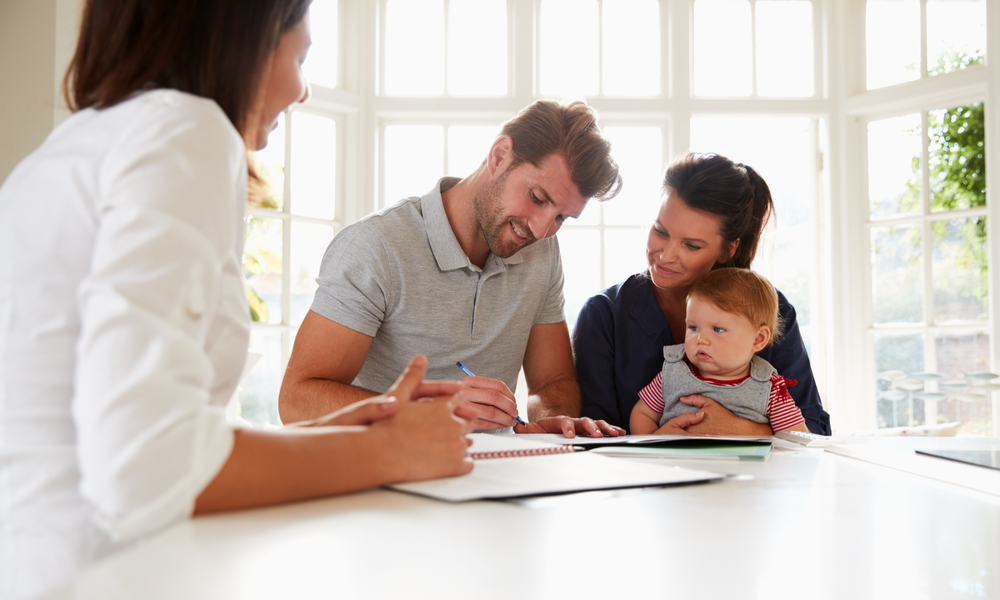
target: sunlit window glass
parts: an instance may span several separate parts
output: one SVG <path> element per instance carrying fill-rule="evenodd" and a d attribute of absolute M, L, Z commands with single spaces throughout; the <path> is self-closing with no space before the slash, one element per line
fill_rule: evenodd
<path fill-rule="evenodd" d="M 333 219 L 335 215 L 336 161 L 336 145 L 337 135 L 335 120 L 300 112 L 292 113 L 292 158 L 291 205 L 292 214 L 324 219 Z"/>
<path fill-rule="evenodd" d="M 812 2 L 807 1 L 782 1 L 760 0 L 755 5 L 756 42 L 757 50 L 757 94 L 763 96 L 805 97 L 812 96 L 814 92 L 813 28 Z"/>
<path fill-rule="evenodd" d="M 660 29 L 659 6 L 657 0 L 603 0 L 603 94 L 618 96 L 652 96 L 660 93 Z"/>
<path fill-rule="evenodd" d="M 870 236 L 871 246 L 873 319 L 875 324 L 914 323 L 923 323 L 924 279 L 921 226 L 917 225 L 899 225 L 886 227 L 872 227 Z"/>
<path fill-rule="evenodd" d="M 959 70 L 972 65 L 982 64 L 986 49 L 986 0 L 927 0 L 927 45 L 928 71 L 931 75 Z"/>
<path fill-rule="evenodd" d="M 693 45 L 694 93 L 699 96 L 750 96 L 752 89 L 751 15 L 749 2 L 745 0 L 696 0 L 694 4 L 694 41 Z"/>
<path fill-rule="evenodd" d="M 639 228 L 606 228 L 605 233 L 605 273 L 604 288 L 609 287 L 627 279 L 631 275 L 642 272 L 648 267 L 646 252 L 648 237 L 652 222 L 650 218 L 649 225 Z"/>
<path fill-rule="evenodd" d="M 507 9 L 505 0 L 448 0 L 448 90 L 450 94 L 471 96 L 502 95 L 507 94 Z"/>
<path fill-rule="evenodd" d="M 912 373 L 924 371 L 924 334 L 879 334 L 874 336 L 876 370 L 880 373 L 893 372 Z M 896 382 L 883 378 L 877 380 L 877 425 L 881 428 L 915 425 L 923 422 L 923 403 L 913 398 L 913 390 L 901 389 Z"/>
<path fill-rule="evenodd" d="M 867 88 L 873 89 L 919 79 L 921 49 L 920 0 L 868 0 L 866 14 Z"/>
<path fill-rule="evenodd" d="M 612 144 L 615 159 L 619 164 L 624 183 L 621 193 L 615 198 L 603 203 L 605 224 L 614 225 L 636 225 L 645 226 L 651 224 L 657 215 L 660 204 L 664 163 L 662 152 L 663 138 L 661 129 L 657 127 L 630 127 L 610 126 L 604 128 L 604 133 Z"/>
<path fill-rule="evenodd" d="M 281 210 L 283 206 L 283 200 L 285 169 L 285 112 L 279 115 L 277 127 L 269 134 L 267 144 L 265 148 L 255 153 L 255 158 L 259 173 L 265 180 L 267 184 L 267 200 L 264 207 Z"/>
<path fill-rule="evenodd" d="M 266 425 L 280 425 L 277 407 L 277 398 L 284 370 L 281 357 L 281 336 L 279 332 L 254 330 L 250 335 L 249 352 L 262 355 L 238 387 L 239 399 L 235 407 L 236 415 L 240 421 L 258 427 Z"/>
<path fill-rule="evenodd" d="M 290 324 L 294 327 L 300 325 L 310 306 L 317 288 L 316 279 L 319 274 L 319 266 L 326 249 L 333 237 L 333 226 L 295 221 L 291 227 L 290 268 L 289 278 L 290 288 Z"/>
<path fill-rule="evenodd" d="M 252 216 L 248 218 L 244 249 L 243 268 L 247 286 L 252 321 L 265 323 L 280 323 L 282 318 L 282 247 L 283 224 L 281 219 L 263 218 Z"/>
<path fill-rule="evenodd" d="M 929 148 L 928 157 L 931 186 L 931 211 L 936 212 L 986 206 L 985 121 L 984 104 L 977 103 L 943 110 L 930 111 L 928 117 Z"/>
<path fill-rule="evenodd" d="M 943 384 L 938 389 L 947 394 L 947 398 L 934 403 L 932 417 L 937 423 L 960 423 L 957 435 L 988 436 L 995 435 L 992 426 L 992 397 L 999 392 L 966 377 L 971 373 L 980 373 L 990 371 L 990 336 L 986 333 L 957 331 L 936 336 L 934 340 L 935 354 L 937 362 L 937 373 L 941 375 Z"/>
<path fill-rule="evenodd" d="M 597 229 L 564 227 L 557 233 L 562 257 L 563 255 L 565 310 L 568 325 L 571 331 L 584 302 L 591 296 L 600 290 L 600 233 Z"/>
<path fill-rule="evenodd" d="M 444 23 L 443 0 L 388 0 L 386 4 L 385 29 L 385 93 L 391 95 L 441 95 L 444 88 Z"/>
<path fill-rule="evenodd" d="M 429 191 L 441 176 L 444 163 L 444 136 L 443 127 L 426 125 L 394 125 L 385 127 L 384 172 L 383 185 L 385 206 L 389 206 L 402 199 L 415 196 L 419 197 Z"/>
<path fill-rule="evenodd" d="M 871 122 L 868 126 L 868 167 L 870 214 L 873 219 L 889 217 L 904 214 L 915 214 L 921 212 L 920 177 L 921 139 L 919 114 L 914 114 Z"/>
<path fill-rule="evenodd" d="M 698 117 L 691 121 L 691 145 L 694 150 L 721 154 L 736 162 L 748 165 L 760 174 L 769 187 L 775 207 L 775 214 L 758 249 L 753 268 L 768 277 L 774 286 L 781 291 L 796 309 L 798 324 L 805 336 L 811 321 L 818 260 L 816 243 L 816 162 L 815 121 L 807 118 L 744 117 L 740 118 Z"/>
<path fill-rule="evenodd" d="M 598 4 L 596 0 L 542 0 L 541 6 L 540 61 L 540 87 L 542 95 L 594 95 L 598 93 L 598 34 Z"/>
<path fill-rule="evenodd" d="M 447 175 L 464 178 L 474 172 L 486 158 L 492 144 L 499 132 L 499 128 L 495 126 L 481 126 L 463 125 L 448 127 L 448 144 Z"/>
<path fill-rule="evenodd" d="M 314 0 L 310 6 L 310 20 L 312 44 L 309 50 L 308 58 L 304 64 L 303 69 L 307 78 L 311 83 L 332 88 L 336 87 L 338 74 L 337 63 L 338 55 L 337 51 L 338 37 L 338 0 Z"/>
<path fill-rule="evenodd" d="M 988 320 L 988 273 L 986 253 L 986 217 L 973 217 L 969 218 L 956 218 L 932 223 L 932 269 L 934 316 L 935 323 L 968 322 L 980 322 Z"/>

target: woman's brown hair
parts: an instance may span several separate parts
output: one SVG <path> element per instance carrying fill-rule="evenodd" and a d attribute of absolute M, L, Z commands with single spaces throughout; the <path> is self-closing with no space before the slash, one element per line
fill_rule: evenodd
<path fill-rule="evenodd" d="M 311 0 L 88 0 L 85 6 L 77 48 L 64 79 L 64 95 L 68 106 L 74 111 L 92 107 L 99 109 L 113 106 L 141 90 L 160 88 L 174 89 L 214 100 L 241 134 L 247 136 L 264 69 L 282 34 L 293 28 L 306 16 Z"/>
<path fill-rule="evenodd" d="M 774 211 L 773 199 L 765 181 L 757 172 L 747 165 L 735 163 L 722 155 L 689 153 L 671 162 L 665 173 L 663 185 L 666 194 L 676 194 L 688 207 L 719 215 L 719 231 L 725 247 L 738 239 L 739 243 L 734 255 L 726 263 L 718 264 L 714 268 L 725 267 L 749 268 L 755 256 L 763 230 Z"/>

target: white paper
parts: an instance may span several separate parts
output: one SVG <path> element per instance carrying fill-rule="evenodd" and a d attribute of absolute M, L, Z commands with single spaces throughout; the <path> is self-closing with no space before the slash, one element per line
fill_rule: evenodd
<path fill-rule="evenodd" d="M 717 473 L 670 466 L 610 458 L 585 452 L 516 458 L 500 458 L 476 461 L 473 472 L 463 476 L 387 486 L 397 490 L 453 502 L 487 499 L 510 498 L 546 494 L 690 483 L 720 480 L 725 476 Z"/>

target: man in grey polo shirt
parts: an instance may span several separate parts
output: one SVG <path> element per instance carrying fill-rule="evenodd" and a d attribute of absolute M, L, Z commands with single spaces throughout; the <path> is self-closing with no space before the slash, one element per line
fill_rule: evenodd
<path fill-rule="evenodd" d="M 411 197 L 347 227 L 335 237 L 324 256 L 314 302 L 299 331 L 282 386 L 279 405 L 283 422 L 314 418 L 387 390 L 414 354 L 424 353 L 428 360 L 427 379 L 455 379 L 462 374 L 455 362 L 464 362 L 477 375 L 463 378 L 461 395 L 477 412 L 476 429 L 510 427 L 517 412 L 512 390 L 523 365 L 529 394 L 528 423 L 516 431 L 604 434 L 616 435 L 620 430 L 602 422 L 579 418 L 580 398 L 563 309 L 563 275 L 558 243 L 554 236 L 565 219 L 578 217 L 591 197 L 612 198 L 621 188 L 621 179 L 607 142 L 597 126 L 595 112 L 582 102 L 537 101 L 505 124 L 481 166 L 466 179 L 444 178 L 422 198 Z"/>

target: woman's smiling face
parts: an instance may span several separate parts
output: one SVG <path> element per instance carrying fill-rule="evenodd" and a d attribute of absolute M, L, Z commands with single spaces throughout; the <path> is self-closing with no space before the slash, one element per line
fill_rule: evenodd
<path fill-rule="evenodd" d="M 667 289 L 688 288 L 701 276 L 709 272 L 715 264 L 730 259 L 739 242 L 725 243 L 719 232 L 719 216 L 705 211 L 691 208 L 677 194 L 671 194 L 663 201 L 658 217 L 651 227 L 647 243 L 647 258 L 651 280 L 657 287 Z"/>

